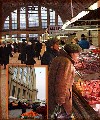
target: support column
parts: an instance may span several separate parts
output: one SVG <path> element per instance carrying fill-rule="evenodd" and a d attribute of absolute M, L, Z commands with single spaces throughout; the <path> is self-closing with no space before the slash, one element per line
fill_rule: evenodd
<path fill-rule="evenodd" d="M 48 28 L 50 24 L 50 12 L 48 7 L 47 9 L 47 24 Z"/>
<path fill-rule="evenodd" d="M 100 49 L 100 31 L 98 31 L 98 45 Z M 100 7 L 100 0 L 98 2 L 98 7 Z"/>
<path fill-rule="evenodd" d="M 20 28 L 20 8 L 18 8 L 17 11 L 17 29 L 19 32 Z M 17 39 L 19 42 L 20 38 L 19 39 L 20 35 L 17 33 Z"/>
<path fill-rule="evenodd" d="M 26 30 L 27 30 L 29 25 L 28 20 L 28 5 L 26 8 Z M 26 34 L 26 39 L 28 43 L 29 40 L 29 36 L 30 35 Z"/>
<path fill-rule="evenodd" d="M 23 99 L 23 86 L 21 86 L 20 93 L 20 99 Z"/>
<path fill-rule="evenodd" d="M 11 39 L 12 35 L 11 33 L 12 29 L 12 16 L 10 12 L 9 19 L 9 36 Z"/>
<path fill-rule="evenodd" d="M 1 104 L 0 105 L 0 111 L 1 115 L 0 113 L 0 118 L 2 118 L 2 108 Z M 1 78 L 0 80 L 0 103 L 1 103 Z M 0 71 L 1 71 L 1 64 L 0 66 Z M 0 76 L 1 76 L 1 72 L 0 72 Z M 0 31 L 0 33 L 1 33 L 1 32 Z"/>
<path fill-rule="evenodd" d="M 1 44 L 2 36 L 2 32 L 3 26 L 2 13 L 2 2 L 0 2 L 0 42 Z"/>
<path fill-rule="evenodd" d="M 55 26 L 58 26 L 58 15 L 55 11 Z"/>
<path fill-rule="evenodd" d="M 100 31 L 98 31 L 98 45 L 100 49 Z"/>
<path fill-rule="evenodd" d="M 41 15 L 41 6 L 39 4 L 38 8 L 38 12 L 39 20 L 39 28 L 41 29 L 42 28 L 42 24 Z"/>
<path fill-rule="evenodd" d="M 39 4 L 38 8 L 38 12 L 39 22 L 39 29 L 42 29 L 42 25 L 41 14 L 41 6 Z M 40 35 L 42 35 L 42 32 L 38 34 L 38 40 L 40 40 Z"/>
<path fill-rule="evenodd" d="M 17 30 L 20 30 L 20 8 L 18 8 L 17 11 Z"/>

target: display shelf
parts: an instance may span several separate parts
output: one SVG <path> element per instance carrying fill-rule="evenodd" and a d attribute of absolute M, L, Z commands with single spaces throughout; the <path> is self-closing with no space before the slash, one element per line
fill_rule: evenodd
<path fill-rule="evenodd" d="M 96 53 L 93 52 L 93 50 L 89 50 L 85 52 L 82 52 L 79 57 L 79 62 L 78 60 L 77 64 L 75 64 L 76 71 L 80 74 L 82 79 L 85 80 L 83 79 L 87 80 L 91 79 L 92 80 L 96 79 L 100 79 L 100 54 L 98 52 Z"/>
<path fill-rule="evenodd" d="M 73 89 L 73 100 L 72 98 L 73 102 L 73 113 L 75 117 L 76 120 L 99 120 L 100 118 L 98 114 L 88 103 L 84 98 L 80 92 L 75 86 L 74 84 Z"/>

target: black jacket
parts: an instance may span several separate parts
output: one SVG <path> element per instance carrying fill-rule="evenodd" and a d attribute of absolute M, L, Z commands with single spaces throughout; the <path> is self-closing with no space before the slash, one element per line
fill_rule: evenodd
<path fill-rule="evenodd" d="M 54 59 L 57 55 L 58 57 L 58 51 L 53 49 L 48 49 L 50 50 L 45 51 L 41 59 L 41 65 L 50 65 L 51 61 L 52 63 L 53 57 Z"/>

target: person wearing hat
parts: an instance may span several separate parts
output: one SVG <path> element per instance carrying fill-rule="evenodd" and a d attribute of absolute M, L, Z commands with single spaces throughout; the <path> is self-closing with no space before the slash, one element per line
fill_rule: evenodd
<path fill-rule="evenodd" d="M 71 43 L 76 44 L 78 44 L 79 41 L 77 37 L 74 37 L 71 42 Z"/>
<path fill-rule="evenodd" d="M 83 34 L 82 33 L 80 41 L 78 42 L 79 46 L 83 49 L 89 49 L 90 45 L 88 40 L 87 42 L 86 36 Z"/>
<path fill-rule="evenodd" d="M 53 113 L 56 106 L 57 105 L 63 106 L 64 110 L 66 111 L 66 115 L 69 116 L 71 116 L 72 110 L 72 87 L 74 80 L 74 63 L 77 62 L 79 54 L 82 49 L 81 48 L 78 44 L 74 44 L 70 43 L 71 44 L 67 44 L 59 51 L 59 55 L 55 58 L 53 59 L 51 64 L 50 65 L 48 79 L 48 117 L 50 118 Z"/>
<path fill-rule="evenodd" d="M 41 65 L 50 65 L 51 61 L 52 63 L 53 57 L 54 59 L 57 55 L 58 57 L 59 45 L 59 40 L 54 38 L 55 39 L 48 40 L 46 43 L 46 50 L 41 58 Z"/>

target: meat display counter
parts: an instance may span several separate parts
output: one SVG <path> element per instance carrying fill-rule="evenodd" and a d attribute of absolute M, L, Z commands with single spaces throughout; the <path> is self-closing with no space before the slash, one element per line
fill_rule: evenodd
<path fill-rule="evenodd" d="M 99 120 L 100 118 L 100 116 L 98 114 L 89 104 L 84 98 L 81 94 L 74 85 L 73 88 L 73 94 L 72 95 L 73 99 L 72 97 L 73 103 L 73 113 L 75 120 Z"/>
<path fill-rule="evenodd" d="M 72 97 L 73 103 L 73 113 L 76 120 L 100 120 L 100 51 L 84 51 L 86 52 L 82 52 L 79 57 L 79 62 L 75 65 L 76 71 L 76 72 L 78 76 L 74 83 L 73 88 L 73 95 L 72 93 L 73 99 Z"/>

